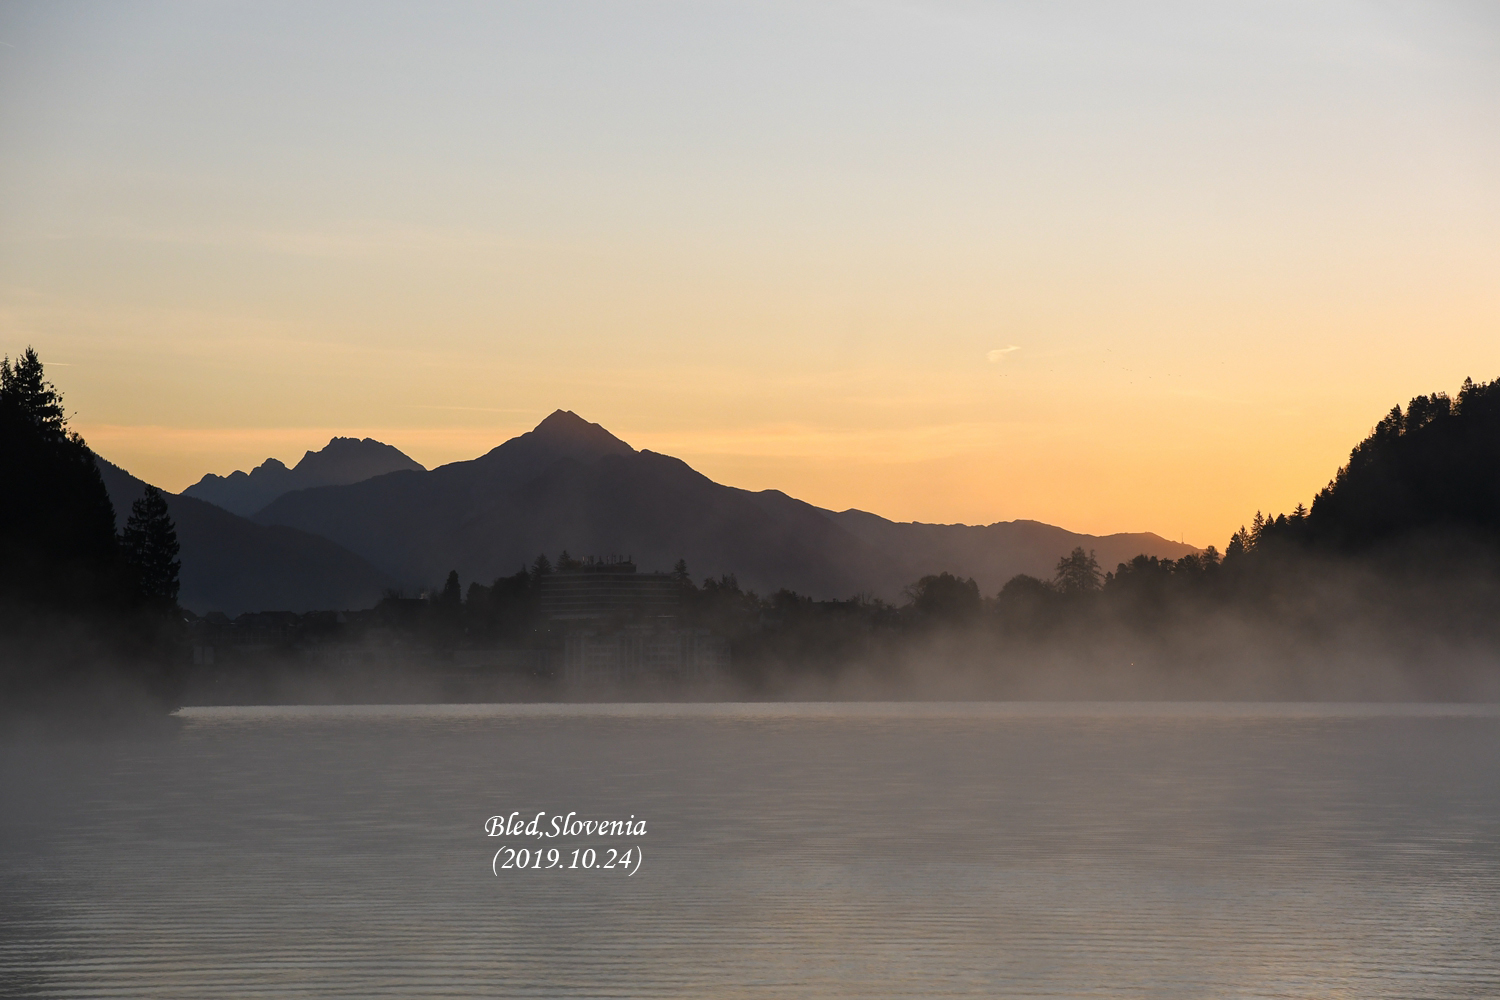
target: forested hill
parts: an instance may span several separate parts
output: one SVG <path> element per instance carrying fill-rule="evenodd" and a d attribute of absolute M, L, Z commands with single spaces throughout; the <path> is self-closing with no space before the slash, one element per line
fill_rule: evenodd
<path fill-rule="evenodd" d="M 1308 520 L 1308 533 L 1311 539 L 1357 550 L 1403 535 L 1423 531 L 1461 531 L 1500 540 L 1500 379 L 1483 385 L 1466 380 L 1455 399 L 1440 393 L 1413 398 L 1404 412 L 1396 406 L 1353 451 L 1349 462 L 1314 500 Z"/>
<path fill-rule="evenodd" d="M 247 611 L 302 611 L 372 607 L 392 581 L 364 559 L 326 539 L 287 527 L 261 525 L 207 502 L 187 496 L 164 494 L 181 546 L 180 605 L 197 612 L 220 611 L 233 615 Z M 146 489 L 145 483 L 104 459 L 95 459 L 119 521 Z"/>
<path fill-rule="evenodd" d="M 1500 549 L 1500 380 L 1477 384 L 1467 379 L 1455 398 L 1440 392 L 1413 398 L 1404 410 L 1395 406 L 1352 451 L 1349 461 L 1315 498 L 1310 510 L 1302 509 L 1268 520 L 1255 531 L 1241 532 L 1230 551 L 1258 539 L 1328 551 L 1356 554 L 1422 540 L 1456 542 L 1487 550 Z"/>

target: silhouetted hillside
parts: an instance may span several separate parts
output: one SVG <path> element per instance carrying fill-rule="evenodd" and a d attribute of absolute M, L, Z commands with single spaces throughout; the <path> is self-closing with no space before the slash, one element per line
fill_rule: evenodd
<path fill-rule="evenodd" d="M 1500 537 L 1500 380 L 1479 386 L 1467 379 L 1455 400 L 1442 393 L 1412 398 L 1405 412 L 1396 406 L 1352 452 L 1349 462 L 1315 499 L 1304 526 L 1308 540 L 1350 550 L 1363 549 L 1416 533 L 1459 533 L 1481 536 L 1492 542 Z"/>
<path fill-rule="evenodd" d="M 0 361 L 0 600 L 13 599 L 57 605 L 112 604 L 117 599 L 122 570 L 109 501 L 85 441 L 67 428 L 61 396 L 46 379 L 36 353 L 29 348 L 12 364 L 8 356 Z"/>
<path fill-rule="evenodd" d="M 532 430 L 475 459 L 423 472 L 396 473 L 352 485 L 305 490 L 283 496 L 255 516 L 258 522 L 295 527 L 333 539 L 406 583 L 436 583 L 455 567 L 464 579 L 488 580 L 513 572 L 541 551 L 630 554 L 645 568 L 667 568 L 684 557 L 696 575 L 735 573 L 742 585 L 766 592 L 785 587 L 816 596 L 846 597 L 859 591 L 893 599 L 910 580 L 943 569 L 975 576 L 988 592 L 1017 572 L 1048 572 L 1060 552 L 1081 544 L 1124 559 L 1140 552 L 1175 557 L 1194 550 L 1152 535 L 1091 537 L 1027 521 L 981 527 L 899 524 L 859 512 L 837 514 L 773 491 L 754 492 L 718 485 L 676 458 L 636 449 L 571 412 L 557 411 Z"/>
<path fill-rule="evenodd" d="M 986 593 L 993 593 L 1000 584 L 1018 574 L 1044 575 L 1050 573 L 1059 555 L 1080 547 L 1093 551 L 1101 564 L 1112 565 L 1143 554 L 1175 559 L 1198 551 L 1193 546 L 1172 542 L 1153 533 L 1118 533 L 1102 536 L 1085 535 L 1033 520 L 1019 520 L 978 526 L 891 521 L 863 511 L 850 510 L 826 515 L 888 558 L 897 576 L 909 581 L 944 570 L 982 582 Z"/>
<path fill-rule="evenodd" d="M 232 615 L 245 611 L 280 610 L 301 612 L 322 609 L 365 608 L 374 605 L 391 580 L 364 559 L 326 539 L 291 528 L 258 524 L 194 497 L 165 494 L 181 548 L 180 605 L 201 614 L 214 609 Z M 118 519 L 144 491 L 146 484 L 103 458 L 95 458 Z"/>
<path fill-rule="evenodd" d="M 234 513 L 246 516 L 254 513 L 285 493 L 312 487 L 350 484 L 395 471 L 424 471 L 424 467 L 393 447 L 370 438 L 363 439 L 335 437 L 321 451 L 307 451 L 295 467 L 289 469 L 277 459 L 270 458 L 250 472 L 236 471 L 225 477 L 208 474 L 181 495 L 210 502 Z"/>
<path fill-rule="evenodd" d="M 27 715 L 80 720 L 87 726 L 154 715 L 177 704 L 180 676 L 173 663 L 178 632 L 176 541 L 161 498 L 146 488 L 140 504 L 121 511 L 119 536 L 110 496 L 85 440 L 68 427 L 62 394 L 47 379 L 39 357 L 30 346 L 14 359 L 0 357 L 0 727 Z"/>

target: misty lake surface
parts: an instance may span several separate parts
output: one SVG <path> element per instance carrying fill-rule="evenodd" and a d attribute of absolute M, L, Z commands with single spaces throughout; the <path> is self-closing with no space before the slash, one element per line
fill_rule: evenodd
<path fill-rule="evenodd" d="M 182 711 L 179 730 L 160 735 L 0 741 L 0 995 L 22 997 L 1292 997 L 1500 997 L 1500 711 L 1495 706 L 756 704 L 199 708 Z M 483 825 L 492 814 L 545 812 L 647 821 L 640 869 L 491 870 L 496 847 L 623 847 L 609 838 L 487 838 Z"/>

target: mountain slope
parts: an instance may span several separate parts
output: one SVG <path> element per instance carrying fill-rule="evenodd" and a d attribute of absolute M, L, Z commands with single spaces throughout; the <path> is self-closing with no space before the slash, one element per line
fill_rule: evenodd
<path fill-rule="evenodd" d="M 452 568 L 464 579 L 486 581 L 528 563 L 538 552 L 630 555 L 645 568 L 667 568 L 684 557 L 695 575 L 736 573 L 742 585 L 765 592 L 784 586 L 819 597 L 846 597 L 860 591 L 895 600 L 904 585 L 924 574 L 946 570 L 974 576 L 991 592 L 1017 571 L 1049 576 L 1058 558 L 1077 545 L 1096 549 L 1106 566 L 1141 553 L 1175 557 L 1193 549 L 1152 535 L 1109 536 L 1103 540 L 1028 521 L 982 527 L 899 524 L 858 511 L 830 512 L 774 491 L 754 492 L 719 485 L 673 457 L 637 450 L 573 413 L 559 410 L 530 431 L 476 459 L 422 472 L 401 472 L 355 484 L 299 491 L 282 496 L 255 516 L 258 522 L 296 527 L 334 540 L 408 584 L 436 583 Z"/>
<path fill-rule="evenodd" d="M 330 541 L 289 527 L 260 525 L 207 502 L 187 496 L 164 494 L 178 534 L 181 564 L 179 604 L 201 614 L 216 609 L 232 616 L 245 611 L 278 610 L 304 611 L 371 607 L 390 583 L 389 578 L 360 557 Z M 117 524 L 122 526 L 134 501 L 143 494 L 146 483 L 96 455 L 96 462 L 115 509 Z"/>
<path fill-rule="evenodd" d="M 394 447 L 370 438 L 363 439 L 335 437 L 321 451 L 307 451 L 295 467 L 289 469 L 278 459 L 270 458 L 250 472 L 236 471 L 225 477 L 208 474 L 181 495 L 213 503 L 236 514 L 248 516 L 287 492 L 321 486 L 350 484 L 395 471 L 425 471 L 423 467 Z"/>
<path fill-rule="evenodd" d="M 978 526 L 891 521 L 863 511 L 828 512 L 830 519 L 905 567 L 910 580 L 933 571 L 935 566 L 978 579 L 991 591 L 1020 572 L 1049 579 L 1060 556 L 1080 547 L 1094 552 L 1102 568 L 1110 570 L 1140 554 L 1177 558 L 1197 550 L 1192 546 L 1172 542 L 1153 533 L 1118 533 L 1102 536 L 1085 535 L 1033 520 L 1019 520 Z"/>

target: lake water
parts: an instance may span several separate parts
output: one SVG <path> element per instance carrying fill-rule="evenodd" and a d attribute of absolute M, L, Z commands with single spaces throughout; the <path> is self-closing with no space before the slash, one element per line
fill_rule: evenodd
<path fill-rule="evenodd" d="M 1495 707 L 1286 705 L 852 705 L 483 706 L 187 709 L 169 735 L 0 743 L 0 995 L 22 997 L 835 997 L 1428 998 L 1500 996 L 1500 712 Z M 644 837 L 534 840 L 485 836 L 486 818 L 511 811 L 645 820 Z M 491 871 L 500 844 L 531 849 L 643 848 L 636 873 L 590 867 Z"/>

